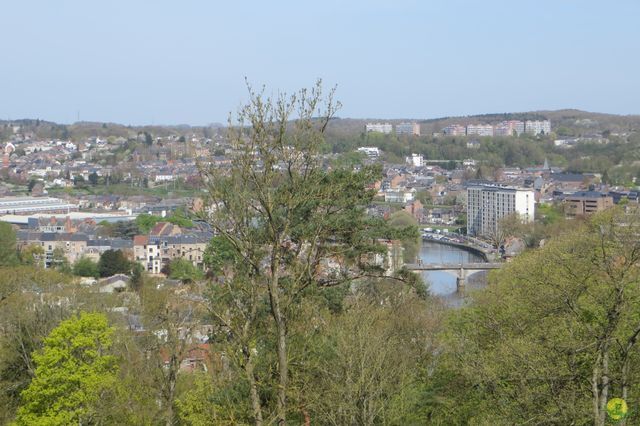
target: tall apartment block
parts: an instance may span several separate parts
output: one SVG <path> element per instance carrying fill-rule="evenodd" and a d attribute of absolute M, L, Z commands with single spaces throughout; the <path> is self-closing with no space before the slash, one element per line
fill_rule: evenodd
<path fill-rule="evenodd" d="M 471 124 L 466 126 L 466 135 L 489 136 L 494 136 L 494 129 L 492 125 L 488 124 Z"/>
<path fill-rule="evenodd" d="M 453 124 L 455 125 L 450 125 L 444 128 L 443 131 L 444 134 L 450 136 L 465 136 L 466 134 L 466 127 L 461 125 L 457 125 Z"/>
<path fill-rule="evenodd" d="M 535 197 L 534 190 L 512 187 L 487 184 L 467 187 L 467 231 L 468 235 L 489 236 L 497 230 L 501 219 L 514 213 L 518 214 L 523 222 L 527 223 L 534 221 Z"/>
<path fill-rule="evenodd" d="M 367 123 L 365 126 L 365 132 L 367 133 L 372 132 L 376 132 L 386 134 L 390 134 L 393 130 L 392 124 L 388 123 Z"/>
<path fill-rule="evenodd" d="M 396 125 L 396 134 L 399 135 L 411 135 L 420 136 L 420 126 L 418 123 L 412 122 L 414 123 L 401 123 Z"/>
<path fill-rule="evenodd" d="M 508 121 L 504 121 L 495 126 L 494 131 L 494 135 L 499 136 L 518 136 L 525 132 L 525 124 L 523 121 L 515 120 L 510 120 Z"/>
<path fill-rule="evenodd" d="M 527 120 L 525 123 L 525 132 L 534 135 L 543 134 L 548 135 L 551 131 L 551 126 L 549 120 Z"/>

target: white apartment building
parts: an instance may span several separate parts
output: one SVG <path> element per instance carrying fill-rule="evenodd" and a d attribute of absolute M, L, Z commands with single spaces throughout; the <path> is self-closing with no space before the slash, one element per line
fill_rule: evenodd
<path fill-rule="evenodd" d="M 511 136 L 515 135 L 518 136 L 525 132 L 525 124 L 523 121 L 515 120 L 511 120 L 507 121 L 504 121 L 495 126 L 494 131 L 494 136 Z"/>
<path fill-rule="evenodd" d="M 451 136 L 465 136 L 466 134 L 466 130 L 465 126 L 454 124 L 455 125 L 450 125 L 445 127 L 442 132 L 446 135 Z"/>
<path fill-rule="evenodd" d="M 527 120 L 525 123 L 525 132 L 534 135 L 543 134 L 548 135 L 551 131 L 551 126 L 549 120 Z"/>
<path fill-rule="evenodd" d="M 471 124 L 466 126 L 466 135 L 490 136 L 494 136 L 494 130 L 492 125 L 488 124 Z"/>
<path fill-rule="evenodd" d="M 376 132 L 385 134 L 389 134 L 393 131 L 393 127 L 392 124 L 388 123 L 368 123 L 365 125 L 365 129 L 366 133 L 372 132 Z"/>
<path fill-rule="evenodd" d="M 357 152 L 363 153 L 366 155 L 370 158 L 377 158 L 380 156 L 380 152 L 379 148 L 375 147 L 359 147 L 358 149 L 357 147 Z"/>
<path fill-rule="evenodd" d="M 412 188 L 413 189 L 409 189 L 389 190 L 384 193 L 385 203 L 406 203 L 414 200 L 416 190 Z"/>
<path fill-rule="evenodd" d="M 420 126 L 418 123 L 414 122 L 412 123 L 401 123 L 396 125 L 396 134 L 399 135 L 404 135 L 402 134 L 420 136 Z"/>
<path fill-rule="evenodd" d="M 415 167 L 422 167 L 424 164 L 424 160 L 423 155 L 419 154 L 412 153 L 410 157 L 406 157 L 406 162 L 412 166 Z"/>
<path fill-rule="evenodd" d="M 494 128 L 494 135 L 497 136 L 512 136 L 513 134 L 512 130 L 506 125 L 502 123 L 498 123 Z"/>
<path fill-rule="evenodd" d="M 514 213 L 518 214 L 525 224 L 534 220 L 535 198 L 534 190 L 487 184 L 472 186 L 467 189 L 467 235 L 489 236 L 497 230 L 501 219 Z"/>

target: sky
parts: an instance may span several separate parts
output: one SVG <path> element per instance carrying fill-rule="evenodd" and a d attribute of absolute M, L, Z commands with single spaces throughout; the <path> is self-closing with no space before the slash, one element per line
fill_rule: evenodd
<path fill-rule="evenodd" d="M 38 118 L 63 123 L 82 121 L 115 122 L 125 124 L 182 124 L 201 125 L 225 121 L 247 98 L 245 78 L 255 87 L 265 86 L 268 94 L 296 91 L 322 78 L 324 87 L 337 86 L 337 97 L 343 105 L 337 116 L 357 118 L 421 118 L 568 108 L 620 114 L 640 114 L 640 24 L 640 0 L 593 1 L 587 0 L 484 0 L 307 1 L 85 0 L 3 1 L 0 33 L 0 119 Z"/>

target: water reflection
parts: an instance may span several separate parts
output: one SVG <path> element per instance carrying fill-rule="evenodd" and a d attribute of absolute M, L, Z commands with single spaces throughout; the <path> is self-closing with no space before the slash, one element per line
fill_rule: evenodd
<path fill-rule="evenodd" d="M 471 263 L 484 262 L 485 260 L 478 254 L 453 246 L 432 241 L 424 241 L 419 255 L 423 263 Z M 436 295 L 442 298 L 449 304 L 453 306 L 458 306 L 462 303 L 463 299 L 456 291 L 456 276 L 450 273 L 441 271 L 430 271 L 422 273 L 424 278 L 429 284 L 429 289 L 432 295 Z M 486 284 L 486 272 L 478 272 L 468 277 L 466 283 L 466 289 L 470 291 L 474 289 L 483 288 Z"/>

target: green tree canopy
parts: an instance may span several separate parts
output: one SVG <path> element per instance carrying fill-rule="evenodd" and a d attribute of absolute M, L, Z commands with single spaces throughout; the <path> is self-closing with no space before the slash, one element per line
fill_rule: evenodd
<path fill-rule="evenodd" d="M 51 262 L 51 267 L 59 271 L 66 273 L 72 273 L 71 268 L 68 260 L 64 251 L 61 247 L 57 247 L 52 251 Z"/>
<path fill-rule="evenodd" d="M 99 271 L 98 264 L 91 259 L 86 257 L 82 257 L 75 262 L 73 266 L 73 274 L 78 276 L 87 277 L 91 277 L 98 278 L 100 275 Z"/>
<path fill-rule="evenodd" d="M 169 278 L 180 280 L 184 283 L 188 283 L 196 281 L 203 278 L 204 274 L 201 270 L 194 266 L 192 262 L 182 258 L 178 258 L 171 261 L 169 265 Z"/>
<path fill-rule="evenodd" d="M 146 235 L 161 219 L 160 217 L 148 214 L 142 214 L 136 216 L 136 223 L 140 232 Z"/>
<path fill-rule="evenodd" d="M 477 294 L 475 304 L 453 313 L 447 334 L 448 351 L 440 360 L 436 380 L 427 379 L 441 385 L 426 392 L 439 395 L 433 406 L 434 422 L 445 424 L 547 424 L 551 418 L 555 424 L 587 424 L 604 425 L 606 421 L 606 402 L 613 397 L 622 397 L 630 404 L 631 424 L 638 424 L 640 384 L 640 351 L 636 344 L 640 331 L 640 243 L 637 237 L 640 226 L 640 217 L 637 212 L 629 214 L 614 209 L 597 215 L 579 228 L 555 238 L 540 249 L 522 254 L 496 274 L 489 288 Z"/>
<path fill-rule="evenodd" d="M 8 223 L 0 221 L 0 266 L 13 266 L 19 263 L 16 249 L 16 235 L 12 226 Z"/>
<path fill-rule="evenodd" d="M 112 344 L 113 327 L 109 327 L 106 316 L 95 313 L 82 313 L 77 317 L 73 317 L 63 322 L 51 332 L 44 342 L 43 350 L 34 353 L 33 358 L 36 365 L 35 376 L 29 387 L 22 392 L 23 403 L 17 413 L 16 425 L 46 424 L 51 425 L 88 424 L 96 423 L 94 406 L 99 403 L 105 392 L 115 384 L 118 367 L 114 356 L 109 354 Z"/>
<path fill-rule="evenodd" d="M 172 223 L 181 227 L 186 228 L 193 227 L 193 223 L 191 220 L 182 208 L 177 208 L 170 216 L 166 218 L 166 221 Z"/>
<path fill-rule="evenodd" d="M 21 262 L 26 265 L 43 266 L 44 262 L 44 249 L 41 245 L 37 244 L 29 244 L 21 249 L 20 254 Z"/>
<path fill-rule="evenodd" d="M 415 262 L 417 256 L 418 256 L 421 244 L 420 236 L 417 227 L 418 224 L 416 220 L 412 215 L 405 211 L 401 210 L 392 214 L 388 222 L 389 226 L 400 231 L 398 237 L 402 242 L 404 250 L 404 258 L 405 262 Z"/>
<path fill-rule="evenodd" d="M 90 184 L 94 186 L 98 184 L 99 178 L 98 174 L 95 171 L 89 175 L 88 178 Z"/>
<path fill-rule="evenodd" d="M 119 273 L 128 274 L 131 270 L 132 265 L 121 250 L 108 250 L 103 252 L 98 263 L 98 270 L 101 277 L 108 277 Z"/>
<path fill-rule="evenodd" d="M 425 189 L 424 189 L 417 192 L 415 198 L 420 201 L 423 205 L 427 205 L 432 204 L 433 200 L 433 199 L 429 191 Z"/>
<path fill-rule="evenodd" d="M 287 413 L 298 413 L 296 402 L 290 403 L 289 324 L 297 314 L 298 307 L 311 288 L 325 288 L 348 283 L 364 274 L 381 276 L 385 270 L 374 260 L 383 257 L 387 251 L 377 239 L 392 235 L 384 221 L 367 217 L 365 207 L 371 203 L 376 191 L 367 190 L 380 176 L 380 167 L 364 166 L 356 171 L 351 167 L 325 169 L 319 152 L 324 140 L 323 133 L 336 108 L 331 94 L 324 99 L 319 82 L 312 90 L 302 90 L 294 95 L 268 99 L 250 89 L 250 101 L 240 112 L 237 124 L 230 126 L 229 136 L 235 153 L 230 169 L 211 168 L 204 170 L 203 180 L 207 185 L 207 204 L 220 207 L 206 218 L 220 238 L 215 244 L 225 249 L 221 257 L 210 256 L 224 275 L 224 286 L 211 287 L 209 304 L 216 326 L 228 337 L 227 343 L 247 387 L 253 422 L 262 424 L 271 416 L 277 424 L 286 424 Z M 256 363 L 269 363 L 270 378 L 258 374 Z"/>
<path fill-rule="evenodd" d="M 71 282 L 71 277 L 49 269 L 25 266 L 3 268 L 0 277 L 0 337 L 0 424 L 8 424 L 13 417 L 20 401 L 20 394 L 31 382 L 35 368 L 31 354 L 42 347 L 42 341 L 59 322 L 68 317 L 70 307 L 65 304 L 60 304 L 61 296 L 65 300 L 74 300 L 78 293 Z"/>
<path fill-rule="evenodd" d="M 136 217 L 136 224 L 140 232 L 144 234 L 148 234 L 156 224 L 163 221 L 172 223 L 185 228 L 193 227 L 193 223 L 183 209 L 180 208 L 175 210 L 172 214 L 165 218 L 158 216 L 147 214 L 142 214 Z"/>

